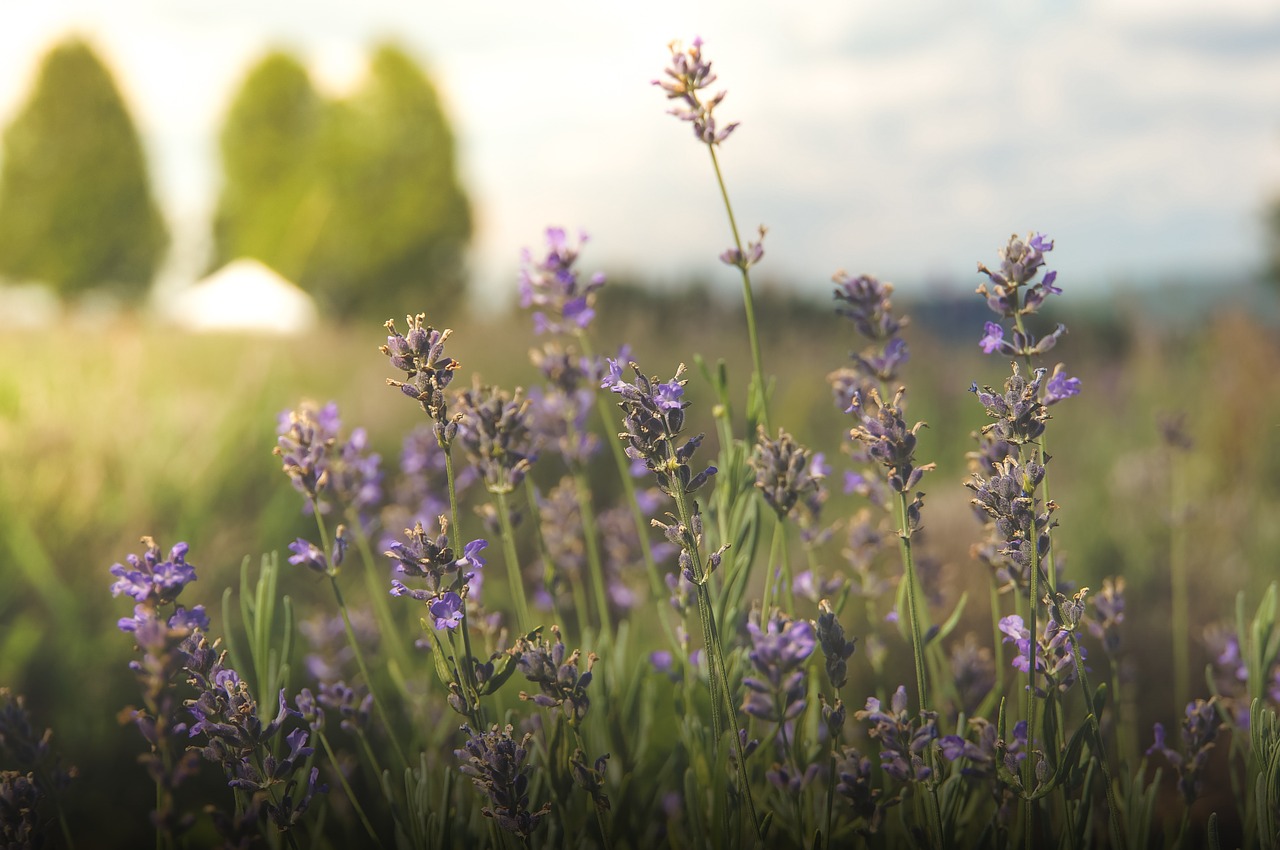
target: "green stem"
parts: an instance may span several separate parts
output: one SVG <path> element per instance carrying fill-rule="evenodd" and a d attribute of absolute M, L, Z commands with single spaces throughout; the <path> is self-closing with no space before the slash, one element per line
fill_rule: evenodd
<path fill-rule="evenodd" d="M 508 501 L 506 492 L 500 490 L 493 493 L 495 497 L 502 538 L 504 557 L 506 564 L 510 591 L 516 610 L 518 624 L 522 634 L 527 634 L 531 627 L 525 590 L 516 548 Z"/>
<path fill-rule="evenodd" d="M 1170 567 L 1172 590 L 1171 609 L 1171 622 L 1173 650 L 1175 717 L 1180 717 L 1190 698 L 1189 623 L 1189 604 L 1187 566 L 1185 555 L 1185 531 L 1181 514 L 1182 510 L 1181 483 L 1176 457 L 1170 457 Z"/>
<path fill-rule="evenodd" d="M 530 507 L 533 532 L 536 546 L 543 563 L 543 587 L 550 601 L 553 621 L 565 625 L 565 621 L 560 612 L 556 598 L 555 587 L 555 565 L 546 543 L 542 530 L 541 517 L 536 490 L 532 477 L 526 475 L 523 482 L 527 501 Z M 581 637 L 581 623 L 579 623 L 579 637 Z M 576 583 L 571 583 L 576 591 Z"/>
<path fill-rule="evenodd" d="M 400 627 L 396 622 L 387 601 L 389 594 L 385 581 L 377 567 L 377 560 L 367 535 L 356 512 L 348 509 L 347 516 L 348 527 L 354 529 L 354 536 L 363 561 L 366 586 L 383 639 L 383 645 L 390 645 L 396 666 L 402 671 L 409 668 L 409 660 L 401 641 L 391 639 L 391 636 L 397 634 Z M 404 684 L 402 676 L 392 676 L 394 682 L 400 687 Z M 401 687 L 402 696 L 408 697 L 407 691 Z"/>
<path fill-rule="evenodd" d="M 930 703 L 924 652 L 923 640 L 917 603 L 917 578 L 912 554 L 911 537 L 908 515 L 907 496 L 905 492 L 899 492 L 900 523 L 899 536 L 901 554 L 907 586 L 908 607 L 919 702 L 921 712 L 930 710 Z"/>
<path fill-rule="evenodd" d="M 591 500 L 591 490 L 584 471 L 580 464 L 573 464 L 572 470 L 586 551 L 601 627 L 601 637 L 613 634 L 612 618 L 609 607 L 602 563 L 599 549 L 598 532 Z M 645 545 L 642 538 L 641 545 Z"/>
<path fill-rule="evenodd" d="M 993 644 L 996 659 L 996 683 L 994 691 L 997 695 L 997 701 L 1005 694 L 1005 667 L 1002 657 L 1002 633 L 999 626 L 1001 608 L 999 592 L 996 578 L 993 573 L 990 578 L 990 600 L 993 635 Z"/>
<path fill-rule="evenodd" d="M 899 492 L 899 517 L 901 525 L 899 531 L 900 548 L 907 585 L 908 608 L 920 709 L 922 713 L 931 710 L 920 614 L 918 607 L 918 584 L 912 551 L 907 496 L 906 492 Z M 931 830 L 934 834 L 935 846 L 942 847 L 946 845 L 936 781 L 928 781 L 927 785 L 928 795 L 926 803 Z M 933 772 L 933 776 L 937 777 L 937 767 L 934 748 L 930 746 L 926 752 L 926 759 Z"/>
<path fill-rule="evenodd" d="M 788 529 L 784 518 L 775 514 L 778 532 L 781 541 L 782 581 L 784 594 L 788 608 L 788 612 L 795 612 L 795 606 L 793 580 L 788 537 Z"/>
<path fill-rule="evenodd" d="M 367 833 L 377 847 L 382 848 L 384 846 L 373 827 L 360 803 L 359 799 L 348 782 L 338 762 L 331 746 L 323 730 L 317 730 L 318 737 L 346 795 Z"/>
<path fill-rule="evenodd" d="M 710 675 L 709 680 L 713 705 L 713 729 L 718 743 L 722 734 L 722 720 L 718 717 L 720 710 L 727 710 L 735 750 L 742 796 L 746 799 L 753 828 L 759 838 L 763 840 L 762 824 L 758 818 L 745 763 L 745 754 L 736 712 L 730 690 L 727 671 L 708 584 L 710 576 L 705 571 L 701 553 L 692 537 L 692 513 L 687 495 L 677 487 L 672 494 L 676 504 L 680 522 L 690 540 L 689 553 L 693 562 L 694 577 Z"/>
<path fill-rule="evenodd" d="M 347 639 L 360 672 L 368 688 L 381 723 L 402 767 L 407 768 L 408 762 L 398 740 L 395 728 L 390 722 L 372 676 L 371 676 L 350 621 L 348 610 L 338 583 L 336 575 L 330 574 L 331 585 L 341 614 Z"/>
<path fill-rule="evenodd" d="M 477 731 L 484 731 L 483 712 L 479 704 L 479 687 L 475 676 L 473 655 L 470 636 L 468 616 L 465 603 L 461 611 L 462 617 L 459 627 L 462 634 L 464 649 L 460 666 L 462 682 L 460 684 L 469 703 L 468 710 L 480 721 L 477 726 Z M 451 547 L 455 553 L 463 551 L 460 528 L 455 475 L 451 455 L 451 445 L 440 444 L 445 454 L 446 472 L 451 518 L 449 530 Z"/>
<path fill-rule="evenodd" d="M 766 569 L 765 584 L 763 591 L 761 616 L 764 620 L 768 619 L 771 613 L 773 601 L 776 593 L 777 577 L 777 570 L 775 566 L 779 559 L 779 550 L 782 544 L 782 533 L 781 522 L 777 522 L 774 527 Z"/>
<path fill-rule="evenodd" d="M 742 281 L 744 303 L 748 333 L 753 365 L 753 378 L 759 415 L 759 423 L 763 425 L 766 431 L 770 431 L 768 406 L 760 346 L 757 330 L 752 287 L 745 258 L 739 265 Z M 708 144 L 708 148 L 736 247 L 740 256 L 745 256 L 735 218 L 714 145 Z"/>

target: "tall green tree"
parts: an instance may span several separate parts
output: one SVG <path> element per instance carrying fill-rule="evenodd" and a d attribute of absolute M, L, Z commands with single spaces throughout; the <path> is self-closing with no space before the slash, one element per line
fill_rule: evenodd
<path fill-rule="evenodd" d="M 319 167 L 319 147 L 330 107 L 316 92 L 303 65 L 291 54 L 278 50 L 265 56 L 248 73 L 226 116 L 219 143 L 225 180 L 214 221 L 214 266 L 220 266 L 236 257 L 255 257 L 291 280 L 301 280 L 310 253 L 331 207 L 331 194 Z"/>
<path fill-rule="evenodd" d="M 315 93 L 300 63 L 278 53 L 257 64 L 231 108 L 221 140 L 226 181 L 215 227 L 219 262 L 246 255 L 259 259 L 307 289 L 334 315 L 388 316 L 428 309 L 435 315 L 456 305 L 465 289 L 465 250 L 472 231 L 471 207 L 456 174 L 454 138 L 436 90 L 420 67 L 402 49 L 384 44 L 373 53 L 368 78 L 349 98 L 329 103 Z"/>
<path fill-rule="evenodd" d="M 145 293 L 167 245 L 167 231 L 151 191 L 146 161 L 136 128 L 108 69 L 85 41 L 71 39 L 58 44 L 46 54 L 31 94 L 3 135 L 3 163 L 0 167 L 0 277 L 45 282 L 63 294 L 73 296 L 94 288 L 112 288 L 122 295 L 136 297 Z"/>

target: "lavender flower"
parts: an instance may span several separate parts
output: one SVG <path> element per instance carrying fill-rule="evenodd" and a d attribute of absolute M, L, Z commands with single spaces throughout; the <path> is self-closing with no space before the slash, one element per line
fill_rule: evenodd
<path fill-rule="evenodd" d="M 758 263 L 764 256 L 763 242 L 767 231 L 762 224 L 758 229 L 758 239 L 754 241 L 748 241 L 748 248 L 744 251 L 735 246 L 725 250 L 718 258 L 724 263 L 745 270 Z"/>
<path fill-rule="evenodd" d="M 882 822 L 884 810 L 897 801 L 881 802 L 882 791 L 874 783 L 872 761 L 853 747 L 845 747 L 836 767 L 836 792 L 852 810 L 853 816 L 859 820 L 858 832 L 864 836 L 877 832 Z"/>
<path fill-rule="evenodd" d="M 45 823 L 40 812 L 41 804 L 45 796 L 36 779 L 34 773 L 4 770 L 0 772 L 0 845 L 9 848 L 33 848 L 45 846 Z"/>
<path fill-rule="evenodd" d="M 996 684 L 996 673 L 994 657 L 991 649 L 981 644 L 973 634 L 969 633 L 962 642 L 952 646 L 950 656 L 951 672 L 959 702 L 958 709 L 971 717 Z"/>
<path fill-rule="evenodd" d="M 802 713 L 806 704 L 804 662 L 814 652 L 817 642 L 812 625 L 806 620 L 793 620 L 776 611 L 769 619 L 763 631 L 755 622 L 748 621 L 747 626 L 754 648 L 747 654 L 758 676 L 744 676 L 743 685 L 747 690 L 741 710 L 759 719 L 780 723 L 792 720 Z"/>
<path fill-rule="evenodd" d="M 379 454 L 369 452 L 366 431 L 356 428 L 345 441 L 340 436 L 341 424 L 336 404 L 331 402 L 323 407 L 305 401 L 297 410 L 281 412 L 278 423 L 276 455 L 282 459 L 282 468 L 297 490 L 307 498 L 305 511 L 319 510 L 323 514 L 331 513 L 335 503 L 340 510 L 352 510 L 362 518 L 382 500 L 382 477 Z"/>
<path fill-rule="evenodd" d="M 1063 364 L 1057 364 L 1045 388 L 1044 405 L 1049 406 L 1079 394 L 1081 390 L 1081 382 L 1079 378 L 1069 377 L 1065 374 Z"/>
<path fill-rule="evenodd" d="M 477 733 L 465 725 L 460 728 L 468 737 L 463 749 L 455 750 L 455 755 L 461 762 L 460 771 L 471 778 L 475 787 L 488 798 L 489 804 L 482 808 L 482 815 L 495 820 L 500 827 L 527 840 L 536 829 L 543 817 L 551 811 L 549 803 L 536 810 L 530 810 L 529 793 L 529 776 L 525 766 L 531 734 L 527 734 L 518 741 L 512 737 L 513 726 L 508 725 L 502 730 L 495 724 L 490 731 Z"/>
<path fill-rule="evenodd" d="M 695 37 L 690 48 L 683 50 L 677 41 L 670 44 L 672 64 L 664 70 L 668 80 L 654 80 L 653 84 L 662 87 L 668 99 L 681 100 L 685 106 L 672 109 L 668 113 L 692 124 L 695 136 L 702 142 L 710 146 L 718 146 L 739 126 L 737 122 L 731 123 L 718 130 L 713 110 L 724 100 L 726 92 L 721 91 L 705 101 L 698 93 L 716 80 L 709 61 L 704 60 L 701 52 L 702 40 Z"/>
<path fill-rule="evenodd" d="M 386 344 L 379 349 L 389 357 L 393 367 L 407 374 L 404 382 L 387 379 L 387 383 L 420 403 L 423 409 L 434 422 L 434 432 L 440 447 L 448 447 L 456 434 L 457 426 L 448 419 L 448 405 L 444 393 L 460 364 L 454 359 L 444 355 L 444 346 L 452 330 L 438 331 L 425 323 L 425 313 L 406 317 L 409 335 L 403 336 L 396 330 L 394 322 L 389 320 L 385 325 L 389 333 Z"/>
<path fill-rule="evenodd" d="M 457 558 L 449 543 L 446 518 L 439 517 L 439 534 L 433 537 L 428 535 L 420 524 L 405 531 L 406 543 L 394 542 L 384 554 L 396 563 L 398 571 L 408 577 L 425 579 L 427 590 L 411 589 L 398 580 L 392 580 L 391 596 L 408 596 L 428 603 L 450 591 L 459 592 L 470 583 L 474 584 L 480 570 L 486 563 L 479 553 L 489 544 L 486 540 L 477 539 L 467 543 L 461 556 Z"/>
<path fill-rule="evenodd" d="M 979 286 L 977 292 L 985 297 L 989 308 L 1002 318 L 1011 319 L 1036 312 L 1048 295 L 1061 293 L 1061 289 L 1056 286 L 1056 272 L 1048 272 L 1038 284 L 1033 282 L 1045 264 L 1045 254 L 1053 250 L 1054 242 L 1041 234 L 1033 234 L 1023 239 L 1013 234 L 999 253 L 1001 260 L 999 271 L 993 271 L 979 262 L 978 271 L 988 277 L 988 282 Z"/>
<path fill-rule="evenodd" d="M 878 698 L 868 698 L 865 709 L 854 713 L 855 718 L 869 723 L 868 735 L 880 742 L 882 769 L 890 776 L 902 782 L 923 782 L 932 775 L 932 769 L 925 764 L 922 754 L 937 737 L 936 716 L 933 712 L 921 712 L 917 718 L 910 719 L 907 712 L 907 698 L 905 688 L 900 685 L 892 697 L 889 712 L 884 711 Z"/>
<path fill-rule="evenodd" d="M 460 413 L 457 434 L 469 461 L 479 472 L 488 490 L 494 493 L 511 493 L 520 483 L 536 458 L 528 418 L 529 401 L 522 399 L 520 389 L 512 395 L 491 386 L 476 386 L 459 396 Z"/>
<path fill-rule="evenodd" d="M 587 328 L 595 315 L 594 304 L 596 293 L 605 283 L 605 276 L 598 272 L 591 276 L 589 283 L 580 284 L 578 271 L 574 267 L 581 249 L 588 240 L 586 232 L 580 232 L 577 246 L 570 245 L 563 228 L 550 227 L 545 230 L 547 252 L 544 258 L 536 262 L 528 249 L 523 250 L 519 275 L 520 306 L 526 309 L 535 308 L 533 315 L 535 334 L 579 333 Z"/>
<path fill-rule="evenodd" d="M 762 493 L 765 500 L 780 519 L 786 518 L 797 505 L 813 497 L 821 488 L 825 476 L 811 465 L 812 452 L 796 443 L 790 435 L 780 429 L 777 441 L 770 439 L 761 427 L 755 448 L 749 462 L 756 473 L 755 485 Z"/>
<path fill-rule="evenodd" d="M 909 321 L 905 318 L 894 317 L 891 296 L 894 289 L 893 285 L 870 275 L 851 276 L 840 270 L 831 278 L 837 285 L 834 291 L 834 297 L 838 304 L 834 312 L 851 320 L 859 334 L 871 341 L 886 342 L 894 338 Z"/>
<path fill-rule="evenodd" d="M 1042 563 L 1050 548 L 1050 530 L 1055 523 L 1051 518 L 1056 505 L 1051 502 L 1042 509 L 1036 491 L 1044 477 L 1045 468 L 1032 459 L 1023 464 L 1012 458 L 997 463 L 996 474 L 987 479 L 977 475 L 964 484 L 976 494 L 971 503 L 985 514 L 992 524 L 992 541 L 989 556 L 993 563 L 1000 563 L 1004 572 L 1020 584 L 1029 581 L 1032 563 Z"/>
<path fill-rule="evenodd" d="M 847 662 L 855 650 L 856 638 L 846 639 L 843 628 L 829 604 L 824 600 L 820 605 L 820 613 L 817 621 L 816 634 L 824 656 L 827 675 L 832 687 L 838 690 L 844 686 L 847 680 Z"/>
<path fill-rule="evenodd" d="M 920 421 L 909 429 L 902 416 L 904 390 L 900 389 L 890 404 L 885 404 L 873 388 L 867 395 L 875 410 L 869 410 L 862 398 L 855 398 L 850 411 L 856 415 L 862 424 L 851 429 L 850 434 L 852 438 L 865 444 L 869 456 L 887 469 L 889 487 L 893 492 L 907 493 L 917 485 L 925 472 L 934 470 L 935 464 L 916 465 L 914 455 L 918 431 L 925 425 Z M 919 511 L 917 506 L 913 527 L 918 525 Z"/>
<path fill-rule="evenodd" d="M 189 583 L 196 580 L 195 568 L 185 560 L 189 546 L 181 541 L 171 549 L 167 560 L 161 560 L 160 549 L 151 537 L 143 537 L 142 541 L 147 550 L 140 556 L 131 554 L 126 557 L 127 567 L 118 563 L 110 567 L 110 573 L 118 578 L 111 587 L 112 596 L 127 595 L 150 610 L 173 602 Z"/>
<path fill-rule="evenodd" d="M 1123 577 L 1104 579 L 1103 590 L 1093 600 L 1097 618 L 1089 622 L 1089 629 L 1094 636 L 1100 639 L 1107 654 L 1113 657 L 1118 653 L 1121 645 L 1121 626 L 1125 619 L 1125 582 Z"/>
<path fill-rule="evenodd" d="M 690 404 L 682 400 L 685 381 L 683 363 L 671 381 L 661 384 L 657 378 L 646 378 L 635 363 L 630 364 L 636 377 L 635 384 L 623 381 L 621 375 L 622 368 L 617 360 L 609 359 L 609 372 L 600 386 L 622 396 L 618 406 L 624 411 L 624 432 L 618 435 L 627 442 L 626 455 L 634 460 L 641 460 L 656 477 L 659 487 L 667 494 L 695 492 L 717 471 L 713 465 L 694 475 L 688 463 L 705 436 L 700 433 L 677 448 L 674 443 L 684 426 L 684 409 Z"/>
<path fill-rule="evenodd" d="M 1221 723 L 1217 710 L 1216 697 L 1207 701 L 1198 699 L 1187 705 L 1181 727 L 1182 753 L 1177 752 L 1166 744 L 1164 726 L 1159 723 L 1154 724 L 1153 734 L 1154 742 L 1146 752 L 1149 756 L 1157 752 L 1162 753 L 1178 773 L 1178 786 L 1188 807 L 1202 794 L 1204 773 Z"/>
<path fill-rule="evenodd" d="M 560 707 L 572 727 L 581 724 L 590 707 L 590 699 L 586 690 L 592 680 L 592 669 L 598 658 L 593 652 L 588 655 L 585 671 L 579 673 L 580 650 L 575 650 L 566 659 L 565 648 L 558 627 L 552 625 L 551 632 L 555 640 L 554 644 L 539 636 L 521 639 L 517 646 L 517 667 L 527 680 L 539 686 L 541 692 L 533 695 L 521 692 L 521 699 L 530 700 L 545 708 Z"/>
<path fill-rule="evenodd" d="M 1069 638 L 1070 631 L 1051 618 L 1045 624 L 1043 633 L 1037 638 L 1034 655 L 1036 668 L 1035 693 L 1043 698 L 1051 688 L 1066 692 L 1074 683 L 1076 673 L 1074 656 Z M 1004 643 L 1014 643 L 1016 652 L 1011 666 L 1023 673 L 1028 673 L 1030 668 L 1031 648 L 1031 636 L 1021 617 L 1017 615 L 1008 615 L 999 621 L 999 630 L 1005 634 Z M 1081 646 L 1079 650 L 1083 659 L 1086 650 Z"/>

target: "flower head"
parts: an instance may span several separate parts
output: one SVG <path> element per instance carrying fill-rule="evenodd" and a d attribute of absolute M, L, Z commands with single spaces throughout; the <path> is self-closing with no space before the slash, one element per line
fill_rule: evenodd
<path fill-rule="evenodd" d="M 670 110 L 670 114 L 691 123 L 696 137 L 702 142 L 711 146 L 719 145 L 735 130 L 739 123 L 734 122 L 718 129 L 713 112 L 725 96 L 726 92 L 722 91 L 706 99 L 699 93 L 717 79 L 711 68 L 711 63 L 703 58 L 701 49 L 703 41 L 696 37 L 689 48 L 683 49 L 679 42 L 673 42 L 669 45 L 673 61 L 665 70 L 666 79 L 652 81 L 665 91 L 668 99 L 681 101 L 683 105 Z"/>
<path fill-rule="evenodd" d="M 536 334 L 579 333 L 587 328 L 595 315 L 594 304 L 596 293 L 605 283 L 605 276 L 598 272 L 592 275 L 588 283 L 582 283 L 575 267 L 581 248 L 588 240 L 586 232 L 580 233 L 577 246 L 571 245 L 563 228 L 549 227 L 545 232 L 547 248 L 545 256 L 536 261 L 528 249 L 523 250 L 519 275 L 520 307 L 534 309 L 533 316 Z"/>

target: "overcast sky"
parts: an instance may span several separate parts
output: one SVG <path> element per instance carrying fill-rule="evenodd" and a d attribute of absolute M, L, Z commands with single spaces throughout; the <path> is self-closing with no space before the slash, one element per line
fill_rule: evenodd
<path fill-rule="evenodd" d="M 903 284 L 945 280 L 972 289 L 976 260 L 991 262 L 1008 233 L 1039 230 L 1056 237 L 1060 285 L 1095 289 L 1129 280 L 1194 275 L 1237 277 L 1261 266 L 1261 210 L 1280 189 L 1280 4 L 1270 0 L 1153 0 L 1009 2 L 815 0 L 786 6 L 769 0 L 438 3 L 403 0 L 0 0 L 0 121 L 8 122 L 26 95 L 41 54 L 53 40 L 74 33 L 88 37 L 114 69 L 144 135 L 162 204 L 176 231 L 180 268 L 196 268 L 219 181 L 215 140 L 222 116 L 248 65 L 273 45 L 294 48 L 326 89 L 339 92 L 358 81 L 370 44 L 392 37 L 418 57 L 441 89 L 460 140 L 461 169 L 477 210 L 478 233 L 472 263 L 482 293 L 507 291 L 522 247 L 538 244 L 546 224 L 587 229 L 594 239 L 584 258 L 589 266 L 667 281 L 692 273 L 734 285 L 733 273 L 714 259 L 730 241 L 707 156 L 651 83 L 668 61 L 667 42 L 700 35 L 729 95 L 718 112 L 743 124 L 722 150 L 722 162 L 741 226 L 768 225 L 767 255 L 758 273 L 813 293 L 826 292 L 833 271 L 870 272 Z"/>

